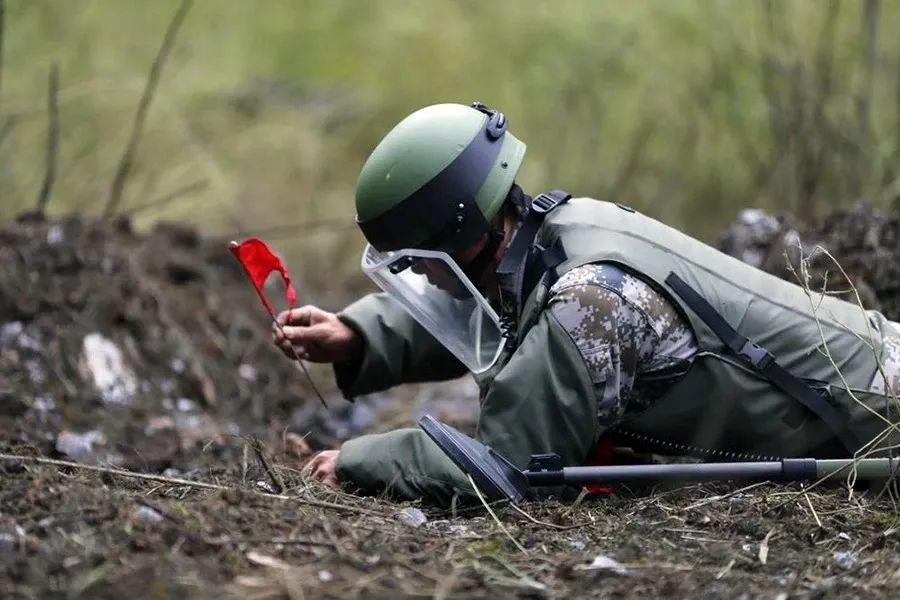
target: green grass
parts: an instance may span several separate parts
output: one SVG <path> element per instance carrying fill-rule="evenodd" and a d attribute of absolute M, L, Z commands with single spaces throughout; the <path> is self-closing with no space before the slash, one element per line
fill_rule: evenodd
<path fill-rule="evenodd" d="M 363 160 L 383 133 L 413 109 L 434 102 L 480 100 L 505 110 L 517 135 L 530 145 L 520 182 L 531 191 L 561 186 L 577 193 L 624 202 L 709 239 L 744 206 L 755 205 L 810 215 L 864 196 L 887 206 L 900 192 L 900 72 L 900 4 L 868 2 L 697 0 L 627 2 L 487 0 L 413 2 L 409 0 L 247 1 L 197 0 L 165 69 L 125 198 L 126 211 L 199 179 L 209 183 L 204 189 L 136 216 L 139 227 L 163 218 L 186 220 L 214 233 L 251 233 L 267 226 L 314 220 L 353 220 L 353 184 Z M 43 175 L 47 73 L 54 60 L 60 62 L 62 126 L 58 176 L 50 212 L 100 214 L 149 68 L 177 1 L 162 0 L 7 0 L 0 124 L 12 116 L 16 125 L 0 144 L 0 216 L 9 217 L 34 205 Z M 278 244 L 295 263 L 340 264 L 342 274 L 354 271 L 362 238 L 349 226 L 279 234 Z M 876 27 L 866 26 L 866 11 L 874 6 Z M 309 268 L 311 281 L 318 282 L 321 269 Z"/>

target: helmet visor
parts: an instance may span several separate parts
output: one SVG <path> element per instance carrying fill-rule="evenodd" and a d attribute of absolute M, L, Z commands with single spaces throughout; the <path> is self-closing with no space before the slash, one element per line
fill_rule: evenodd
<path fill-rule="evenodd" d="M 501 353 L 505 342 L 498 316 L 487 300 L 447 253 L 427 250 L 409 249 L 380 252 L 369 244 L 363 252 L 361 269 L 382 289 L 402 305 L 409 314 L 463 363 L 473 373 L 483 372 L 493 365 Z"/>

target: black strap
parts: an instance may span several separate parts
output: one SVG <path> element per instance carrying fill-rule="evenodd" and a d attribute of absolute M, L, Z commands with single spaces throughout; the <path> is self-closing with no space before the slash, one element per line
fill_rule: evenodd
<path fill-rule="evenodd" d="M 560 189 L 538 195 L 527 203 L 527 213 L 509 245 L 496 271 L 500 285 L 501 297 L 501 309 L 505 335 L 510 339 L 514 339 L 516 326 L 524 297 L 523 291 L 526 283 L 526 270 L 531 262 L 535 239 L 546 215 L 570 199 L 572 195 Z"/>
<path fill-rule="evenodd" d="M 742 358 L 778 389 L 796 400 L 823 421 L 839 439 L 847 451 L 852 455 L 861 446 L 854 433 L 848 429 L 849 419 L 843 415 L 825 398 L 799 378 L 795 376 L 777 363 L 773 354 L 739 333 L 698 293 L 676 274 L 672 271 L 664 281 L 712 331 L 732 353 Z"/>
<path fill-rule="evenodd" d="M 528 208 L 528 212 L 519 229 L 515 234 L 506 252 L 497 269 L 498 276 L 512 276 L 516 281 L 516 294 L 521 290 L 521 279 L 528 256 L 531 250 L 538 231 L 546 215 L 554 209 L 568 201 L 572 196 L 563 190 L 554 190 L 550 192 L 541 194 L 533 198 Z"/>
<path fill-rule="evenodd" d="M 563 263 L 568 257 L 560 241 L 558 240 L 547 249 L 535 244 L 529 257 L 524 272 L 520 296 L 523 301 L 528 297 L 545 273 L 550 273 L 545 285 L 552 286 L 558 278 L 556 267 Z"/>

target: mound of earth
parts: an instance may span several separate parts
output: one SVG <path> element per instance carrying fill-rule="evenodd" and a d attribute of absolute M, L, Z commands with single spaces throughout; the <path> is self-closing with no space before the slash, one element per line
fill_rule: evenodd
<path fill-rule="evenodd" d="M 244 434 L 264 435 L 273 428 L 313 429 L 318 402 L 301 374 L 271 347 L 269 319 L 223 240 L 203 240 L 193 229 L 171 224 L 160 225 L 148 235 L 135 235 L 125 222 L 107 224 L 71 218 L 60 222 L 22 221 L 0 227 L 0 434 L 7 444 L 32 446 L 45 455 L 61 454 L 80 460 L 157 470 L 177 464 L 186 453 L 207 442 Z"/>
<path fill-rule="evenodd" d="M 803 225 L 789 214 L 771 215 L 757 209 L 747 209 L 741 212 L 736 223 L 728 229 L 718 245 L 720 249 L 744 261 L 792 282 L 798 282 L 801 259 L 808 260 L 809 285 L 812 290 L 848 291 L 841 296 L 855 302 L 847 278 L 853 283 L 865 308 L 879 310 L 892 320 L 900 322 L 900 211 L 882 211 L 863 201 L 848 208 L 837 210 L 813 225 Z M 826 254 L 816 246 L 827 249 Z"/>

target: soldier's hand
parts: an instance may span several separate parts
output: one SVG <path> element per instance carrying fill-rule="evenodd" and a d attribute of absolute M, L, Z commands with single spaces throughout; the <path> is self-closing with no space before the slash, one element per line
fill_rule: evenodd
<path fill-rule="evenodd" d="M 327 450 L 319 453 L 312 458 L 303 469 L 306 474 L 330 487 L 339 489 L 340 485 L 336 473 L 336 466 L 340 450 Z"/>
<path fill-rule="evenodd" d="M 289 359 L 295 359 L 294 354 L 291 349 L 291 344 L 300 358 L 314 362 L 325 363 L 351 361 L 358 357 L 362 349 L 362 341 L 357 334 L 333 313 L 309 305 L 280 313 L 276 318 L 281 330 L 273 323 L 272 329 L 273 341 Z"/>

